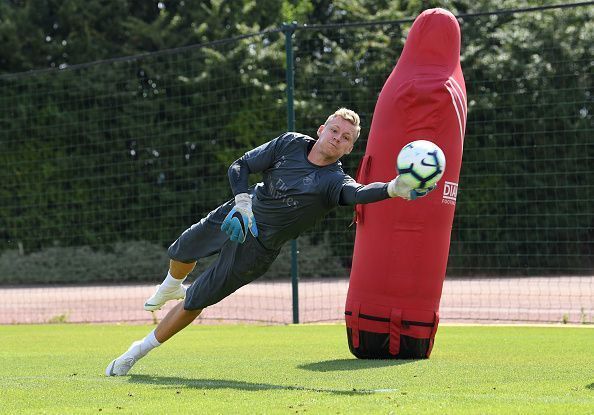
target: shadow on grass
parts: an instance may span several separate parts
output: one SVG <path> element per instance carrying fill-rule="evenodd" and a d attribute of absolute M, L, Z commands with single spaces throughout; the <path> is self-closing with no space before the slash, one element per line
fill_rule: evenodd
<path fill-rule="evenodd" d="M 229 380 L 217 379 L 191 379 L 180 377 L 172 377 L 141 375 L 130 375 L 129 382 L 141 384 L 150 384 L 159 385 L 168 388 L 185 388 L 211 390 L 220 389 L 226 389 L 252 391 L 271 390 L 288 390 L 320 392 L 342 395 L 366 395 L 381 392 L 386 392 L 386 390 L 345 389 L 315 388 L 293 385 L 280 385 Z"/>
<path fill-rule="evenodd" d="M 592 384 L 586 385 L 586 387 L 587 389 L 594 390 L 594 383 L 590 383 Z"/>
<path fill-rule="evenodd" d="M 323 372 L 356 370 L 372 368 L 396 366 L 403 365 L 409 363 L 415 362 L 418 360 L 405 360 L 383 359 L 334 359 L 336 360 L 319 361 L 321 362 L 310 363 L 297 366 L 298 368 L 311 371 Z"/>

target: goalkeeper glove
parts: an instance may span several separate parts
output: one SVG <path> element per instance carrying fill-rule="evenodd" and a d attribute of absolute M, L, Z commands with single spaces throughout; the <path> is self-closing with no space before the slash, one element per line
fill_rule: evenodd
<path fill-rule="evenodd" d="M 255 218 L 252 211 L 252 203 L 250 195 L 246 193 L 241 193 L 235 196 L 235 205 L 227 215 L 224 220 L 221 226 L 221 230 L 229 236 L 231 241 L 242 243 L 246 240 L 248 228 L 254 237 L 258 237 L 258 231 Z"/>
<path fill-rule="evenodd" d="M 432 185 L 426 189 L 411 189 L 409 185 L 405 184 L 402 180 L 399 180 L 400 176 L 397 176 L 396 178 L 389 182 L 387 190 L 390 197 L 400 197 L 407 200 L 414 200 L 417 198 L 425 196 L 430 192 L 436 188 L 436 185 Z"/>

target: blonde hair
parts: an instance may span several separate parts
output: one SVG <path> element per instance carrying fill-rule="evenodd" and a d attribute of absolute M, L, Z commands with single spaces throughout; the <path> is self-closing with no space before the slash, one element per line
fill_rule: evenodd
<path fill-rule="evenodd" d="M 332 114 L 328 117 L 324 125 L 326 125 L 333 119 L 337 116 L 339 116 L 352 124 L 356 127 L 356 136 L 354 139 L 355 142 L 357 140 L 360 134 L 361 129 L 360 124 L 360 117 L 355 111 L 342 107 L 337 110 Z"/>

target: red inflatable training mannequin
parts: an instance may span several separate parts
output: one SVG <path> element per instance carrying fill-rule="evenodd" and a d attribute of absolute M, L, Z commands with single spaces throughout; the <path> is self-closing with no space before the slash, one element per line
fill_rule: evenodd
<path fill-rule="evenodd" d="M 427 196 L 411 201 L 396 198 L 369 205 L 358 205 L 356 209 L 357 228 L 350 282 L 345 312 L 349 349 L 358 358 L 424 358 L 430 355 L 439 320 L 439 306 L 447 263 L 461 161 L 467 109 L 465 84 L 460 65 L 460 30 L 456 19 L 448 10 L 432 9 L 421 13 L 413 24 L 398 62 L 381 91 L 374 113 L 365 155 L 357 172 L 357 181 L 364 184 L 378 181 L 387 182 L 394 176 L 397 156 L 404 145 L 418 139 L 433 141 L 444 151 L 446 162 L 445 172 L 436 189 Z"/>

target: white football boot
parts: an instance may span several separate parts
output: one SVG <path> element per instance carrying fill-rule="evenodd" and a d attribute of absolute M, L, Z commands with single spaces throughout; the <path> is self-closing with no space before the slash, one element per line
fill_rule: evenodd
<path fill-rule="evenodd" d="M 145 356 L 148 352 L 146 351 L 142 352 L 142 341 L 135 341 L 126 352 L 117 358 L 112 361 L 107 367 L 105 371 L 106 376 L 125 376 L 135 363 L 141 358 Z"/>
<path fill-rule="evenodd" d="M 161 289 L 161 285 L 159 285 L 156 290 L 154 294 L 145 302 L 144 307 L 145 311 L 156 311 L 160 309 L 168 301 L 173 300 L 177 300 L 185 298 L 186 292 L 186 288 L 182 285 L 173 289 Z"/>

